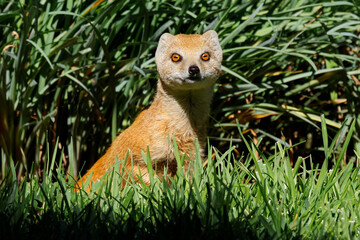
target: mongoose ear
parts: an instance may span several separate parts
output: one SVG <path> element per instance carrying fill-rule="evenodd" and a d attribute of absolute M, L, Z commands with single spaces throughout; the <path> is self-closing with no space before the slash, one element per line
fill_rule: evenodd
<path fill-rule="evenodd" d="M 159 41 L 160 42 L 164 41 L 165 42 L 169 40 L 169 39 L 173 37 L 173 35 L 169 33 L 163 33 L 160 38 Z"/>
<path fill-rule="evenodd" d="M 165 55 L 165 52 L 168 47 L 172 41 L 172 40 L 174 36 L 169 33 L 165 33 L 163 34 L 162 34 L 159 40 L 159 43 L 156 50 L 155 55 L 155 59 L 156 65 L 160 66 L 162 60 Z"/>
<path fill-rule="evenodd" d="M 168 44 L 172 41 L 171 40 L 174 36 L 172 34 L 168 33 L 163 33 L 160 38 L 159 41 L 158 48 L 160 48 L 164 45 L 165 46 L 170 45 Z"/>
<path fill-rule="evenodd" d="M 222 61 L 222 51 L 219 40 L 217 33 L 213 30 L 208 30 L 210 31 L 205 32 L 202 36 L 209 45 L 214 52 L 216 56 L 216 58 L 220 61 Z"/>
<path fill-rule="evenodd" d="M 218 38 L 218 37 L 217 33 L 213 30 L 209 30 L 202 35 L 202 36 L 207 39 L 211 39 L 215 41 L 219 41 Z"/>
<path fill-rule="evenodd" d="M 165 33 L 163 34 L 162 34 L 159 40 L 159 41 L 155 55 L 155 58 L 158 59 L 163 51 L 163 49 L 170 45 L 171 41 L 174 36 L 169 33 Z"/>

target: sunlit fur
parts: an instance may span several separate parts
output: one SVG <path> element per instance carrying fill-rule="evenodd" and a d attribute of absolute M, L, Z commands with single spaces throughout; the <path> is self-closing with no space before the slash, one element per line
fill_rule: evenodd
<path fill-rule="evenodd" d="M 141 150 L 146 153 L 147 146 L 149 147 L 152 163 L 158 177 L 162 177 L 165 167 L 169 175 L 173 176 L 177 170 L 172 144 L 172 138 L 174 134 L 180 154 L 185 154 L 184 171 L 189 169 L 191 159 L 195 159 L 195 140 L 198 139 L 202 156 L 204 155 L 206 142 L 206 129 L 214 85 L 220 73 L 222 57 L 222 52 L 216 32 L 211 30 L 201 35 L 173 35 L 166 33 L 161 36 L 155 56 L 156 64 L 159 77 L 157 87 L 157 91 L 153 102 L 150 107 L 139 114 L 134 123 L 117 137 L 107 151 L 78 182 L 76 187 L 81 187 L 92 171 L 92 182 L 104 176 L 107 170 L 114 165 L 116 156 L 121 160 L 125 158 L 126 153 L 130 149 L 130 154 L 125 165 L 120 166 L 121 171 L 124 166 L 136 181 L 142 178 L 145 183 L 149 185 L 149 175 L 146 164 L 141 154 Z M 193 80 L 189 77 L 189 67 L 195 65 L 200 69 L 199 79 Z M 181 61 L 175 62 L 171 59 L 173 53 L 177 53 L 182 57 Z M 208 61 L 201 60 L 201 56 L 205 51 L 211 55 Z M 122 179 L 122 185 L 126 182 Z"/>

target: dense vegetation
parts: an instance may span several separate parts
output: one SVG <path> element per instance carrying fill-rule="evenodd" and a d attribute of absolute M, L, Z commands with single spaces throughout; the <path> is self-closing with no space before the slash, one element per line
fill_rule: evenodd
<path fill-rule="evenodd" d="M 360 183 L 359 177 L 360 131 L 360 52 L 360 5 L 357 0 L 335 1 L 326 0 L 220 1 L 93 1 L 66 0 L 62 1 L 4 1 L 0 2 L 0 157 L 1 161 L 0 224 L 1 234 L 18 238 L 49 236 L 53 238 L 96 238 L 103 235 L 112 238 L 123 236 L 142 238 L 159 236 L 163 237 L 188 235 L 215 238 L 220 235 L 241 238 L 344 238 L 359 237 L 359 203 Z M 150 187 L 129 184 L 123 192 L 108 187 L 111 181 L 99 183 L 98 190 L 88 195 L 83 192 L 73 193 L 74 180 L 79 172 L 83 173 L 101 156 L 117 134 L 130 125 L 138 113 L 151 103 L 156 84 L 156 70 L 154 55 L 158 39 L 163 32 L 178 33 L 201 33 L 211 28 L 218 32 L 224 54 L 223 73 L 216 86 L 209 129 L 209 162 L 205 168 L 198 167 L 190 185 L 189 176 L 177 175 L 170 187 L 155 180 Z"/>

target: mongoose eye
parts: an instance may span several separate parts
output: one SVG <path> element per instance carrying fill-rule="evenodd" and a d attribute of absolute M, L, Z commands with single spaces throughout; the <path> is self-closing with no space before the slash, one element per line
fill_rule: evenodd
<path fill-rule="evenodd" d="M 178 54 L 177 53 L 173 53 L 171 57 L 171 59 L 173 62 L 177 62 L 181 61 L 182 57 Z"/>
<path fill-rule="evenodd" d="M 207 52 L 206 52 L 201 55 L 201 59 L 204 61 L 208 61 L 210 58 L 210 54 Z"/>

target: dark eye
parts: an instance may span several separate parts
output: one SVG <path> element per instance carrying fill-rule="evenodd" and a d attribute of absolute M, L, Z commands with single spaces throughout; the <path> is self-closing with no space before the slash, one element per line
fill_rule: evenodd
<path fill-rule="evenodd" d="M 182 57 L 178 54 L 177 53 L 173 53 L 171 57 L 171 59 L 173 62 L 177 62 L 181 61 Z"/>
<path fill-rule="evenodd" d="M 208 61 L 210 58 L 210 54 L 207 52 L 206 52 L 201 55 L 201 59 L 204 61 Z"/>

